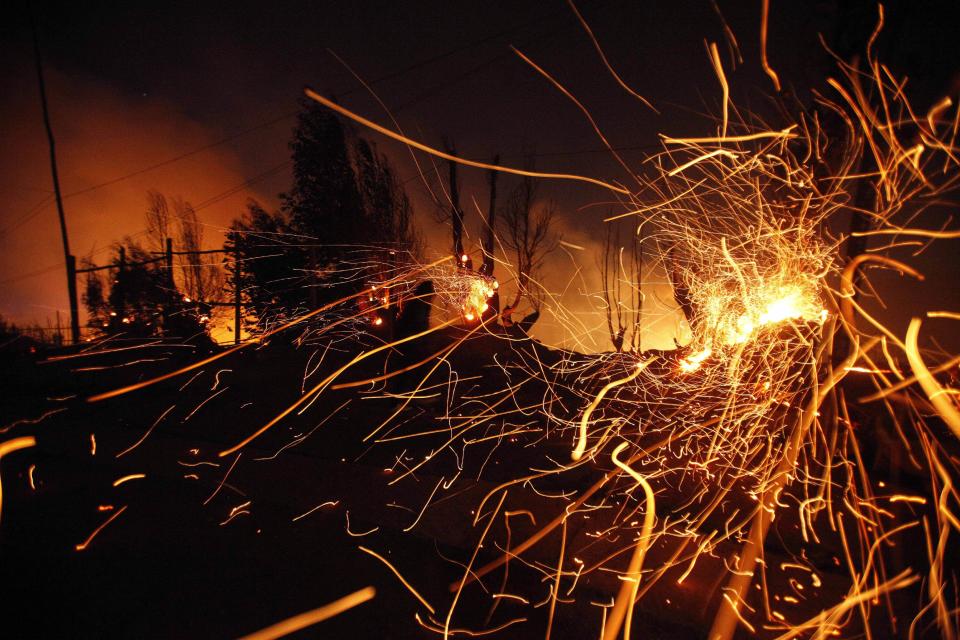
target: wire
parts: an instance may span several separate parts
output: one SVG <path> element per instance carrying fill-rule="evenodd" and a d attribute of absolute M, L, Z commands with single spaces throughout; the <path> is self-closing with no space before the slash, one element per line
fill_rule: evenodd
<path fill-rule="evenodd" d="M 232 141 L 251 133 L 268 127 L 296 116 L 300 112 L 297 109 L 259 123 L 230 135 L 162 161 L 89 187 L 65 194 L 64 199 L 86 194 L 175 163 Z M 369 82 L 370 85 L 378 84 L 401 76 L 416 70 L 522 29 L 541 20 L 536 18 L 501 31 L 412 64 L 404 68 L 384 75 Z M 35 217 L 42 211 L 42 207 L 52 200 L 51 196 L 27 212 L 17 221 L 0 231 L 0 237 L 18 228 Z M 404 108 L 436 91 L 445 87 L 439 86 L 400 107 Z M 362 85 L 355 86 L 336 95 L 342 96 L 350 95 L 362 89 Z M 551 19 L 558 14 L 559 10 L 547 15 L 547 19 Z M 480 67 L 491 63 L 504 56 L 499 56 Z M 457 78 L 452 82 L 457 82 L 471 72 Z"/>
<path fill-rule="evenodd" d="M 64 267 L 65 263 L 62 261 L 56 264 L 47 266 L 32 272 L 16 276 L 0 281 L 0 285 L 5 285 L 14 283 L 26 279 L 45 274 Z"/>
<path fill-rule="evenodd" d="M 92 186 L 65 194 L 64 199 L 86 194 L 175 163 L 298 115 L 299 109 L 259 123 L 218 140 L 154 164 Z M 557 10 L 548 14 L 545 19 L 539 18 L 522 23 L 418 62 L 370 81 L 368 85 L 375 85 L 401 76 L 522 29 L 538 22 L 545 22 L 556 17 L 561 12 Z M 239 192 L 245 187 L 275 174 L 293 162 L 289 160 L 199 203 L 193 210 L 199 211 L 209 207 Z M 455 84 L 492 64 L 510 56 L 510 54 L 500 54 L 459 75 L 448 82 L 431 88 L 396 109 L 402 110 L 423 99 Z M 39 214 L 52 199 L 52 194 L 36 205 L 19 220 L 0 231 L 0 237 L 18 228 Z M 39 276 L 64 267 L 64 262 L 0 281 L 4 285 Z M 547 157 L 553 155 L 573 155 L 577 153 L 596 153 L 607 149 L 576 152 L 548 154 L 535 154 L 535 157 Z M 357 85 L 337 95 L 346 96 L 363 89 L 363 85 Z M 109 245 L 90 253 L 88 258 L 113 248 Z M 542 34 L 529 40 L 527 45 L 540 41 L 548 34 Z M 143 230 L 127 238 L 132 239 L 146 234 L 149 230 Z M 420 175 L 405 180 L 404 185 Z"/>

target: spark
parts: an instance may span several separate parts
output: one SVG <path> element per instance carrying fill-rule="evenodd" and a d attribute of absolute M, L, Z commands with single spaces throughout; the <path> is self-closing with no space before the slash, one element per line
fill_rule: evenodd
<path fill-rule="evenodd" d="M 762 0 L 761 25 L 760 37 L 761 39 L 761 60 L 762 66 L 765 72 L 771 79 L 777 92 L 781 90 L 779 78 L 775 71 L 770 66 L 767 57 L 767 36 L 769 16 L 769 0 Z"/>
<path fill-rule="evenodd" d="M 0 443 L 0 459 L 13 452 L 23 449 L 36 446 L 36 439 L 32 436 L 20 436 Z M 0 515 L 2 515 L 2 505 L 3 499 L 2 482 L 0 482 Z"/>
<path fill-rule="evenodd" d="M 75 550 L 79 552 L 86 550 L 96 536 L 108 525 L 121 515 L 129 506 L 125 505 L 116 511 L 105 521 L 96 528 L 93 531 L 82 543 L 75 545 Z"/>
<path fill-rule="evenodd" d="M 481 169 L 493 170 L 516 175 L 540 178 L 579 181 L 593 184 L 623 195 L 630 195 L 630 191 L 606 182 L 589 177 L 567 174 L 534 172 L 469 160 L 449 154 L 423 144 L 375 123 L 349 110 L 319 94 L 311 89 L 307 88 L 304 93 L 309 98 L 342 115 L 364 126 L 393 139 L 442 159 Z"/>
<path fill-rule="evenodd" d="M 920 326 L 922 321 L 918 318 L 913 318 L 908 327 L 906 338 L 906 355 L 919 384 L 937 411 L 956 437 L 960 439 L 960 411 L 943 388 L 932 375 L 921 357 L 917 344 Z"/>
<path fill-rule="evenodd" d="M 134 473 L 119 478 L 113 482 L 113 487 L 117 487 L 129 481 L 138 479 L 142 479 L 147 476 L 143 473 Z"/>
<path fill-rule="evenodd" d="M 358 549 L 374 557 L 379 560 L 388 567 L 408 590 L 431 614 L 435 614 L 435 610 L 419 593 L 400 573 L 393 564 L 389 562 L 386 558 L 368 548 L 358 545 Z"/>
<path fill-rule="evenodd" d="M 326 501 L 312 508 L 306 512 L 291 519 L 295 522 L 309 515 L 326 506 L 336 506 L 339 504 L 339 500 L 335 501 Z"/>
<path fill-rule="evenodd" d="M 254 633 L 244 636 L 239 640 L 274 640 L 317 624 L 373 599 L 377 593 L 373 586 L 368 586 L 321 607 L 297 615 L 277 623 Z"/>

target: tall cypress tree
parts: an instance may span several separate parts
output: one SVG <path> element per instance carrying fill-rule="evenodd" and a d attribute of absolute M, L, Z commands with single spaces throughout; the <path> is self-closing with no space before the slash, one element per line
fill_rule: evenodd
<path fill-rule="evenodd" d="M 348 145 L 348 136 L 341 121 L 329 111 L 314 102 L 305 101 L 290 143 L 293 165 L 293 185 L 289 191 L 281 195 L 282 210 L 289 218 L 291 231 L 300 236 L 298 242 L 305 255 L 309 278 L 322 278 L 325 273 L 336 267 L 343 254 L 343 245 L 355 242 L 362 232 L 361 201 Z"/>
<path fill-rule="evenodd" d="M 312 101 L 304 102 L 290 144 L 293 173 L 292 187 L 280 196 L 281 210 L 270 214 L 253 202 L 234 224 L 225 245 L 230 256 L 239 256 L 239 262 L 228 267 L 231 283 L 238 271 L 249 330 L 253 323 L 274 317 L 294 315 L 354 290 L 384 281 L 398 267 L 403 255 L 417 250 L 418 242 L 412 220 L 412 207 L 385 156 L 377 152 L 376 147 L 348 129 L 338 117 Z"/>

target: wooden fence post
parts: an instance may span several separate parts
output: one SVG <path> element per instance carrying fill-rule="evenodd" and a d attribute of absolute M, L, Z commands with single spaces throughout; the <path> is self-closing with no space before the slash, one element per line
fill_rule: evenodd
<path fill-rule="evenodd" d="M 77 278 L 76 259 L 74 255 L 67 255 L 67 262 L 68 293 L 69 299 L 71 318 L 71 343 L 75 345 L 80 343 L 80 334 L 79 317 L 76 276 Z"/>
<path fill-rule="evenodd" d="M 170 289 L 172 294 L 176 293 L 176 289 L 174 277 L 173 264 L 173 259 L 172 238 L 165 238 L 165 263 L 168 275 Z"/>

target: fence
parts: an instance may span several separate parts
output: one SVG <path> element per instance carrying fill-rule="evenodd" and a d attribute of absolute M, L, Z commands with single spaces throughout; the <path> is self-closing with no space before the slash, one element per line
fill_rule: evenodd
<path fill-rule="evenodd" d="M 174 251 L 172 238 L 165 238 L 165 252 L 151 252 L 156 258 L 134 262 L 127 262 L 125 248 L 120 246 L 117 264 L 99 266 L 95 265 L 77 269 L 75 259 L 72 255 L 68 261 L 68 274 L 69 280 L 75 288 L 78 275 L 116 269 L 121 273 L 128 268 L 164 262 L 171 291 L 176 291 L 173 260 L 174 256 L 197 256 L 230 253 L 224 249 Z M 216 307 L 232 307 L 234 311 L 234 344 L 240 344 L 242 312 L 240 274 L 238 267 L 234 270 L 233 287 L 233 301 L 222 301 L 198 300 L 197 303 Z M 71 332 L 74 342 L 79 342 L 79 332 L 71 327 Z M 239 246 L 235 249 L 234 256 L 235 265 L 240 263 Z"/>

